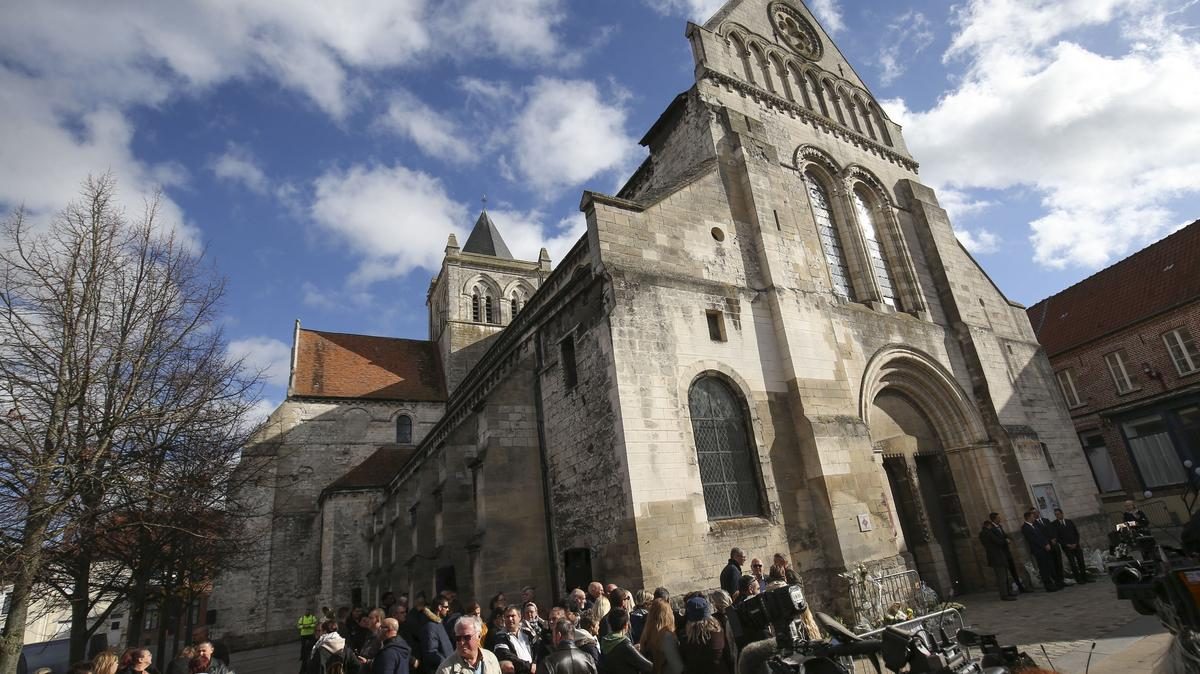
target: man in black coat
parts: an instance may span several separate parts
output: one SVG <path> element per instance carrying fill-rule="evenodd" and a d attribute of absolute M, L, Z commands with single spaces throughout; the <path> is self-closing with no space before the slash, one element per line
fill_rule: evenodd
<path fill-rule="evenodd" d="M 408 643 L 402 638 L 398 636 L 399 624 L 395 618 L 385 618 L 379 629 L 379 635 L 382 640 L 383 645 L 372 661 L 371 674 L 409 674 L 409 665 L 411 658 L 411 653 Z M 435 626 L 440 628 L 440 624 Z"/>
<path fill-rule="evenodd" d="M 1070 565 L 1073 577 L 1080 584 L 1090 582 L 1087 577 L 1086 567 L 1080 543 L 1080 536 L 1077 528 L 1073 521 L 1065 518 L 1062 510 L 1055 508 L 1056 519 L 1052 524 L 1056 537 L 1064 552 Z"/>
<path fill-rule="evenodd" d="M 1022 533 L 1028 545 L 1030 552 L 1038 567 L 1040 577 L 1047 592 L 1055 592 L 1062 588 L 1055 579 L 1052 559 L 1051 557 L 1052 545 L 1049 538 L 1043 533 L 1043 528 L 1034 523 L 1037 519 L 1038 511 L 1031 508 L 1025 512 Z"/>
<path fill-rule="evenodd" d="M 1012 588 L 1008 579 L 1007 558 L 1005 554 L 1007 547 L 1006 535 L 989 519 L 984 521 L 979 536 L 980 541 L 984 548 L 988 565 L 992 570 L 1002 600 L 1007 601 L 1015 600 L 1016 596 L 1012 593 Z"/>
<path fill-rule="evenodd" d="M 1003 549 L 1010 578 L 1010 582 L 1016 584 L 1018 593 L 1025 593 L 1026 589 L 1017 570 L 1016 562 L 1009 544 L 1011 538 L 1004 529 L 1001 515 L 996 512 L 989 513 L 989 518 L 999 538 L 1003 540 Z"/>
<path fill-rule="evenodd" d="M 436 612 L 433 617 L 425 622 L 420 629 L 419 641 L 421 646 L 420 661 L 420 671 L 429 674 L 437 671 L 443 661 L 455 653 L 455 649 L 442 624 L 449 613 L 449 601 L 443 597 L 438 597 L 434 605 Z"/>
<path fill-rule="evenodd" d="M 1055 581 L 1060 588 L 1065 587 L 1065 577 L 1062 553 L 1062 547 L 1058 539 L 1057 533 L 1052 521 L 1043 516 L 1041 510 L 1034 506 L 1029 507 L 1036 512 L 1034 524 L 1039 528 L 1044 537 L 1048 539 L 1051 545 L 1050 555 L 1051 559 L 1051 567 L 1053 571 Z"/>
<path fill-rule="evenodd" d="M 739 548 L 735 547 L 731 549 L 729 562 L 720 575 L 720 587 L 736 600 L 739 587 L 739 582 L 743 574 L 741 568 L 746 559 L 746 554 Z"/>
<path fill-rule="evenodd" d="M 597 670 L 593 658 L 574 644 L 575 628 L 569 621 L 564 619 L 556 622 L 552 628 L 554 649 L 545 659 L 543 664 L 546 674 L 596 674 Z"/>

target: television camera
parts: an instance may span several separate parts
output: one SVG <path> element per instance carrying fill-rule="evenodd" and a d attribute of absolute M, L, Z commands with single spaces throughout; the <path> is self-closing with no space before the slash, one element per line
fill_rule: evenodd
<path fill-rule="evenodd" d="M 1200 496 L 1200 467 L 1193 470 L 1192 461 L 1185 461 L 1191 481 L 1182 498 L 1190 518 L 1178 540 L 1171 540 L 1175 545 L 1164 543 L 1162 539 L 1169 538 L 1166 532 L 1158 531 L 1146 521 L 1118 524 L 1110 535 L 1110 553 L 1115 559 L 1107 564 L 1110 577 L 1116 586 L 1118 598 L 1129 601 L 1138 614 L 1155 616 L 1175 637 L 1170 654 L 1187 671 L 1200 671 L 1200 514 L 1195 507 Z"/>
<path fill-rule="evenodd" d="M 748 644 L 738 660 L 737 674 L 850 674 L 854 669 L 847 659 L 867 656 L 877 672 L 881 672 L 880 659 L 889 671 L 916 674 L 1006 674 L 1019 671 L 1033 662 L 1013 647 L 1000 647 L 994 635 L 982 635 L 962 628 L 952 641 L 941 628 L 937 638 L 924 629 L 910 631 L 893 626 L 886 629 L 880 638 L 862 638 L 828 615 L 817 612 L 814 617 L 831 636 L 828 640 L 808 633 L 799 619 L 807 607 L 800 585 L 788 585 L 753 596 L 736 606 L 737 618 L 743 628 L 758 630 L 771 626 L 776 638 Z M 965 648 L 979 647 L 982 658 L 970 658 Z"/>

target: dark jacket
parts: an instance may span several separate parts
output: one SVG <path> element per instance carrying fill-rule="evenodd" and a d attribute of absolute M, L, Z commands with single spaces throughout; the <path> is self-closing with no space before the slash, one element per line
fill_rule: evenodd
<path fill-rule="evenodd" d="M 1053 544 L 1058 543 L 1055 529 L 1051 520 L 1042 517 L 1038 517 L 1033 522 L 1034 524 L 1048 541 Z"/>
<path fill-rule="evenodd" d="M 985 550 L 988 567 L 997 568 L 1007 566 L 1007 549 L 1008 545 L 1006 533 L 994 526 L 986 526 L 980 531 L 979 538 Z"/>
<path fill-rule="evenodd" d="M 373 660 L 371 674 L 409 674 L 409 663 L 411 659 L 411 652 L 407 642 L 398 636 L 386 641 Z M 436 627 L 440 629 L 440 625 L 432 623 Z"/>
<path fill-rule="evenodd" d="M 730 674 L 723 656 L 725 651 L 725 635 L 719 631 L 713 634 L 707 643 L 697 643 L 691 642 L 685 637 L 680 644 L 680 651 L 684 665 L 684 671 L 688 674 Z"/>
<path fill-rule="evenodd" d="M 739 588 L 739 584 L 742 574 L 741 567 L 732 557 L 720 575 L 720 586 L 724 590 L 732 597 L 736 594 Z"/>
<path fill-rule="evenodd" d="M 1062 521 L 1056 520 L 1052 523 L 1052 528 L 1059 543 L 1063 545 L 1078 545 L 1080 541 L 1080 536 L 1077 528 L 1072 520 L 1064 518 Z"/>
<path fill-rule="evenodd" d="M 629 617 L 630 625 L 629 638 L 635 643 L 640 641 L 641 634 L 644 627 L 648 614 L 647 608 L 637 607 L 632 610 Z"/>
<path fill-rule="evenodd" d="M 421 650 L 419 657 L 420 665 L 420 671 L 430 673 L 435 672 L 444 660 L 454 653 L 454 647 L 440 622 L 428 621 L 422 626 L 419 639 Z"/>
<path fill-rule="evenodd" d="M 543 666 L 546 674 L 597 674 L 596 666 L 591 657 L 583 651 L 576 647 L 572 641 L 563 640 L 555 648 L 543 661 Z"/>
<path fill-rule="evenodd" d="M 514 643 L 520 636 L 506 632 L 496 634 L 492 651 L 499 662 L 511 662 L 514 667 L 515 674 L 528 674 L 531 670 L 532 660 L 524 660 L 520 658 L 518 650 Z M 537 652 L 538 644 L 533 641 L 529 641 L 530 658 L 537 658 Z"/>
<path fill-rule="evenodd" d="M 772 566 L 768 574 L 768 582 L 772 582 L 782 580 L 786 582 L 790 585 L 795 584 L 799 584 L 800 580 L 797 573 L 791 567 L 786 567 L 782 574 L 775 566 Z"/>
<path fill-rule="evenodd" d="M 1122 513 L 1122 520 L 1126 523 L 1135 523 L 1140 527 L 1148 527 L 1150 523 L 1148 518 L 1144 512 L 1140 509 L 1132 512 L 1126 511 Z"/>
<path fill-rule="evenodd" d="M 1027 543 L 1032 554 L 1039 556 L 1048 554 L 1046 547 L 1049 543 L 1049 539 L 1044 534 L 1041 528 L 1030 522 L 1027 522 L 1022 525 L 1022 533 Z"/>
<path fill-rule="evenodd" d="M 634 648 L 633 644 L 626 635 L 612 634 L 601 639 L 601 649 L 602 655 L 599 670 L 600 674 L 647 674 L 653 671 L 653 664 Z"/>

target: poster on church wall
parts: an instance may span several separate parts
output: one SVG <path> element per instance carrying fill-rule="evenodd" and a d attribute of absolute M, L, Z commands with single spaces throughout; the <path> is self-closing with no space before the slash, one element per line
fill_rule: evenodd
<path fill-rule="evenodd" d="M 1031 486 L 1034 499 L 1034 504 L 1040 511 L 1042 517 L 1052 520 L 1055 519 L 1054 510 L 1060 506 L 1053 483 L 1044 483 Z"/>

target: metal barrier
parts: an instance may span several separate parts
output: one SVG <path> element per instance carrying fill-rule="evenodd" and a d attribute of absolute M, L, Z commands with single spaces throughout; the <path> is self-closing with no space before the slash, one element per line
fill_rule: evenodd
<path fill-rule="evenodd" d="M 944 609 L 891 625 L 884 626 L 858 635 L 861 639 L 879 638 L 886 629 L 893 626 L 908 630 L 923 628 L 935 639 L 940 640 L 942 628 L 952 640 L 959 630 L 965 626 L 960 611 L 956 609 Z M 842 664 L 854 674 L 876 674 L 876 670 L 868 657 L 844 658 Z"/>
<path fill-rule="evenodd" d="M 877 577 L 863 576 L 858 583 L 850 582 L 850 592 L 856 626 L 876 627 L 885 623 L 893 607 L 898 605 L 901 610 L 911 610 L 918 615 L 926 614 L 936 608 L 939 602 L 936 593 L 924 586 L 917 572 L 912 570 Z"/>

